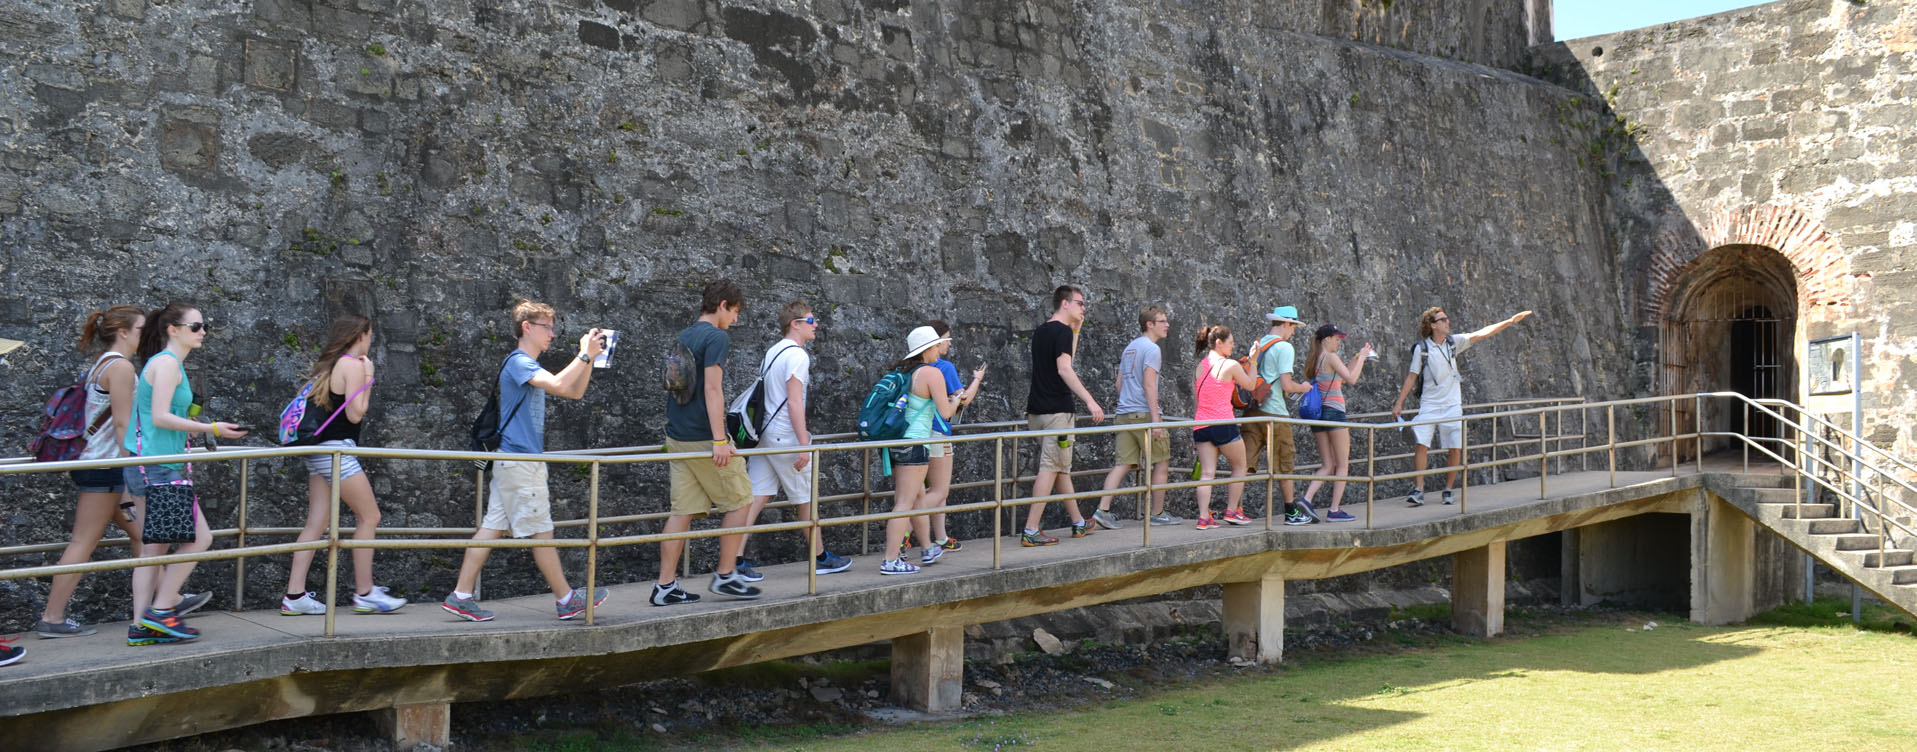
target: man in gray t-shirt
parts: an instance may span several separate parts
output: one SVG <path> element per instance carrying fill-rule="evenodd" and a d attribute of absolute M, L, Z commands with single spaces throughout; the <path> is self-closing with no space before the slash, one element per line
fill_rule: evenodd
<path fill-rule="evenodd" d="M 1169 335 L 1169 320 L 1162 306 L 1148 304 L 1139 313 L 1141 335 L 1128 344 L 1121 355 L 1117 381 L 1116 426 L 1122 426 L 1161 422 L 1158 394 L 1163 355 L 1159 342 Z M 1134 466 L 1151 465 L 1153 486 L 1151 524 L 1174 525 L 1183 521 L 1164 512 L 1164 485 L 1168 478 L 1169 437 L 1164 428 L 1120 430 L 1117 435 L 1116 464 L 1107 476 L 1104 487 L 1106 491 L 1092 517 L 1094 522 L 1107 529 L 1118 529 L 1121 525 L 1110 512 L 1113 494 Z"/>

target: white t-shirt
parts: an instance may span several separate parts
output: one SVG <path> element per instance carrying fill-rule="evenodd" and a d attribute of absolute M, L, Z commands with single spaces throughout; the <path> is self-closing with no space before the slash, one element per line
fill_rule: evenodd
<path fill-rule="evenodd" d="M 1422 375 L 1424 379 L 1422 395 L 1419 399 L 1419 409 L 1422 414 L 1436 410 L 1462 407 L 1461 378 L 1457 369 L 1455 359 L 1472 345 L 1470 335 L 1454 334 L 1449 339 L 1449 344 L 1440 344 L 1427 338 L 1419 342 L 1411 354 L 1410 373 Z M 1423 373 L 1423 367 L 1428 363 L 1429 374 Z"/>
<path fill-rule="evenodd" d="M 787 382 L 795 377 L 801 384 L 801 394 L 804 395 L 809 384 L 810 355 L 804 347 L 789 339 L 783 339 L 769 349 L 760 367 L 764 374 L 765 391 L 763 408 L 769 416 L 764 437 L 795 437 L 791 419 L 791 410 L 796 406 L 787 404 Z"/>

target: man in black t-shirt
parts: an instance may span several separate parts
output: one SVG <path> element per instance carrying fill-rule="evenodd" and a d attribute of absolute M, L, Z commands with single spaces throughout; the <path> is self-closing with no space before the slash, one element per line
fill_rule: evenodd
<path fill-rule="evenodd" d="M 1032 378 L 1027 403 L 1028 425 L 1032 431 L 1070 429 L 1074 424 L 1073 395 L 1086 404 L 1095 424 L 1104 420 L 1103 410 L 1083 385 L 1073 367 L 1077 335 L 1086 315 L 1085 293 L 1075 286 L 1065 285 L 1057 288 L 1052 295 L 1053 312 L 1051 318 L 1036 329 L 1032 339 Z M 1039 443 L 1039 465 L 1031 496 L 1037 497 L 1058 493 L 1075 493 L 1070 476 L 1073 436 L 1043 437 Z M 1021 546 L 1044 546 L 1058 544 L 1058 539 L 1044 535 L 1041 525 L 1046 503 L 1030 504 L 1026 523 L 1021 535 Z M 1090 534 L 1091 529 L 1074 500 L 1064 505 L 1072 521 L 1072 537 L 1080 538 Z"/>

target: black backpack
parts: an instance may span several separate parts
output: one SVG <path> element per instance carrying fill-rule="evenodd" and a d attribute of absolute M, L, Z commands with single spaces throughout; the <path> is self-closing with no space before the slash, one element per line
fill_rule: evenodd
<path fill-rule="evenodd" d="M 474 421 L 469 431 L 469 450 L 476 452 L 496 452 L 502 443 L 503 432 L 511 423 L 524 403 L 526 398 L 522 398 L 507 416 L 503 426 L 500 420 L 499 392 L 496 375 L 488 400 Z M 492 462 L 488 460 L 474 460 L 474 466 L 482 470 L 490 470 Z M 510 359 L 510 354 L 499 370 L 501 374 Z"/>

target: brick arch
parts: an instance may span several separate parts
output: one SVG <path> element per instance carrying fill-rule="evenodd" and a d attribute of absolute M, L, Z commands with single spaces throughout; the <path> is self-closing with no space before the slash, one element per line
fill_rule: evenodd
<path fill-rule="evenodd" d="M 1845 261 L 1837 244 L 1820 223 L 1795 208 L 1776 205 L 1742 207 L 1715 212 L 1692 233 L 1675 231 L 1662 232 L 1655 240 L 1645 272 L 1645 295 L 1640 305 L 1641 323 L 1652 326 L 1662 320 L 1678 282 L 1704 252 L 1728 245 L 1760 245 L 1777 250 L 1786 258 L 1796 276 L 1800 316 L 1810 316 L 1818 307 L 1839 305 L 1847 296 L 1841 271 Z"/>

